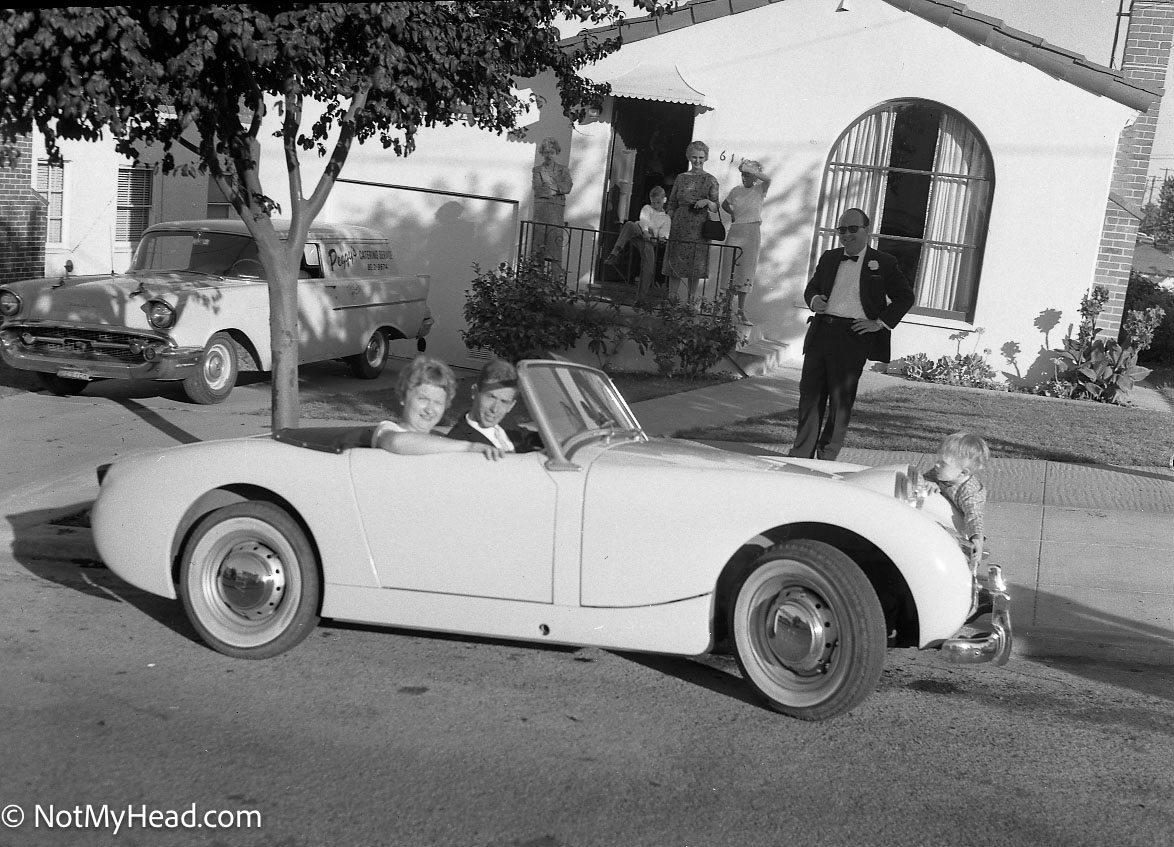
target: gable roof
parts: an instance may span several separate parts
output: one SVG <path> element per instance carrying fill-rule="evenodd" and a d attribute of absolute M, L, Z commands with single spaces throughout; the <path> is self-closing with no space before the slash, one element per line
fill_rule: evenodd
<path fill-rule="evenodd" d="M 1127 77 L 1121 72 L 1092 62 L 1081 55 L 1050 44 L 1037 36 L 1008 26 L 999 19 L 976 12 L 953 0 L 883 0 L 888 4 L 952 31 L 966 39 L 1036 68 L 1053 77 L 1067 82 L 1093 94 L 1107 97 L 1139 111 L 1146 111 L 1160 100 L 1163 92 L 1160 87 Z M 624 44 L 634 42 L 711 20 L 768 6 L 786 0 L 693 0 L 664 13 L 625 20 L 619 24 L 590 30 L 592 36 L 603 38 L 619 37 Z M 582 33 L 561 41 L 564 46 L 572 46 L 583 37 Z"/>

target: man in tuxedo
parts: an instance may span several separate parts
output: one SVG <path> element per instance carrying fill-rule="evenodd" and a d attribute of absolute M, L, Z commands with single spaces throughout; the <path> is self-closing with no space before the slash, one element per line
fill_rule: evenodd
<path fill-rule="evenodd" d="M 813 311 L 804 342 L 804 360 L 801 374 L 798 431 L 789 456 L 834 460 L 842 449 L 863 368 L 867 360 L 890 361 L 891 332 L 915 302 L 914 290 L 891 255 L 869 247 L 870 221 L 863 209 L 850 208 L 841 215 L 836 230 L 842 246 L 823 253 L 804 292 L 804 299 Z"/>

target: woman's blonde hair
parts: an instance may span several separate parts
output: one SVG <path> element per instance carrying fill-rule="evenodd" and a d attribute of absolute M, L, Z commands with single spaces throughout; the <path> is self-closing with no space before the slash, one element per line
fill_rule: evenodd
<path fill-rule="evenodd" d="M 541 154 L 544 150 L 549 149 L 556 155 L 561 153 L 561 145 L 555 137 L 545 137 L 540 143 L 538 147 L 538 152 Z"/>
<path fill-rule="evenodd" d="M 694 140 L 686 147 L 686 157 L 690 156 L 692 151 L 696 150 L 703 154 L 707 159 L 709 155 L 709 147 L 703 142 L 698 140 Z"/>
<path fill-rule="evenodd" d="M 984 439 L 974 434 L 963 432 L 957 432 L 945 437 L 941 443 L 938 450 L 939 455 L 953 460 L 961 467 L 976 471 L 981 470 L 990 459 L 990 450 Z"/>
<path fill-rule="evenodd" d="M 452 401 L 457 389 L 457 381 L 450 367 L 445 363 L 437 358 L 421 354 L 416 356 L 399 374 L 396 387 L 396 392 L 401 403 L 405 401 L 409 391 L 422 385 L 433 385 L 443 389 L 446 396 L 446 408 Z"/>

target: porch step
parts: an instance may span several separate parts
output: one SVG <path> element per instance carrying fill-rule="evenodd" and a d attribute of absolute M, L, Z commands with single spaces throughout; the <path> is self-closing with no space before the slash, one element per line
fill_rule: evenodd
<path fill-rule="evenodd" d="M 760 337 L 756 338 L 752 335 L 748 343 L 730 353 L 729 357 L 746 376 L 759 376 L 769 374 L 781 369 L 788 358 L 788 344 Z"/>

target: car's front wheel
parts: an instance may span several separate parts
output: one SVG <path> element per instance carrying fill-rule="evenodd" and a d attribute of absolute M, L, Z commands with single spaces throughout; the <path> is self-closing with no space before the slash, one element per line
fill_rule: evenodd
<path fill-rule="evenodd" d="M 183 385 L 185 393 L 193 402 L 204 405 L 216 404 L 225 400 L 234 388 L 238 372 L 238 362 L 235 344 L 230 335 L 224 332 L 216 332 L 208 341 L 194 372 L 185 378 Z"/>
<path fill-rule="evenodd" d="M 736 592 L 731 621 L 737 659 L 744 677 L 772 709 L 801 719 L 818 720 L 832 717 L 858 706 L 876 687 L 884 664 L 886 636 L 882 607 L 868 578 L 848 556 L 826 543 L 808 540 L 793 540 L 769 548 L 755 561 Z"/>
<path fill-rule="evenodd" d="M 346 361 L 355 377 L 366 379 L 374 379 L 379 377 L 383 371 L 388 357 L 389 345 L 387 334 L 381 329 L 376 329 L 370 338 L 364 350 L 360 353 L 347 357 Z"/>
<path fill-rule="evenodd" d="M 203 640 L 219 652 L 238 658 L 268 658 L 284 652 L 299 644 L 317 625 L 322 582 L 315 553 L 302 529 L 284 510 L 270 503 L 249 501 L 220 508 L 198 522 L 183 550 L 180 567 L 179 593 L 187 616 Z"/>

